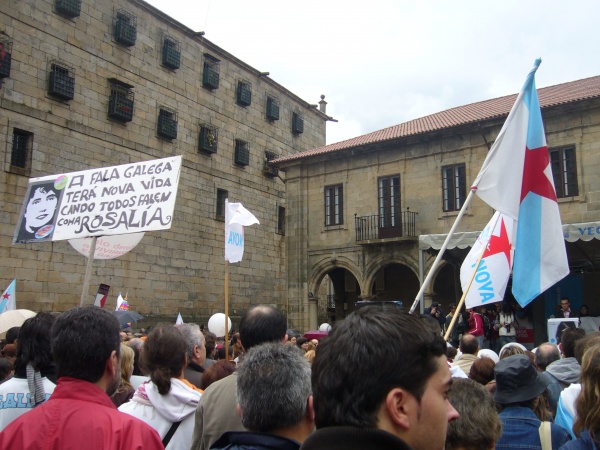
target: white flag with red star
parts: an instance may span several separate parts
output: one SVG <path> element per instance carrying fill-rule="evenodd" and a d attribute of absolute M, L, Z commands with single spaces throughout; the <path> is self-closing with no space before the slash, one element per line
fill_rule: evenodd
<path fill-rule="evenodd" d="M 16 279 L 13 280 L 3 293 L 0 299 L 0 313 L 7 311 L 16 309 Z"/>
<path fill-rule="evenodd" d="M 482 232 L 461 266 L 460 276 L 462 289 L 466 290 L 478 260 L 483 251 L 483 256 L 465 300 L 467 308 L 473 308 L 488 304 L 502 301 L 507 285 L 512 266 L 512 245 L 514 225 L 515 221 L 497 211 Z"/>

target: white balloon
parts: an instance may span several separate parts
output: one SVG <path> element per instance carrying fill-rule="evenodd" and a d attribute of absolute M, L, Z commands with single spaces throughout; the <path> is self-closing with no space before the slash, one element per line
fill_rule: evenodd
<path fill-rule="evenodd" d="M 319 326 L 319 331 L 326 332 L 330 332 L 332 328 L 328 323 L 324 323 Z"/>
<path fill-rule="evenodd" d="M 208 327 L 209 331 L 213 333 L 218 337 L 225 337 L 225 320 L 226 316 L 222 313 L 216 313 L 210 317 L 208 323 Z M 228 324 L 228 330 L 232 330 L 231 329 L 232 324 L 230 318 L 227 318 Z"/>

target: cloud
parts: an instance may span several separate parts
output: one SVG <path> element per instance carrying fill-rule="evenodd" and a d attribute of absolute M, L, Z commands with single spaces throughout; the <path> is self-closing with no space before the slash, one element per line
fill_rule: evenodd
<path fill-rule="evenodd" d="M 294 2 L 275 0 L 220 0 L 191 7 L 185 0 L 148 0 L 151 4 L 197 31 L 205 31 L 207 38 L 258 70 L 271 72 L 271 78 L 310 103 L 317 103 L 321 94 L 326 94 L 327 112 L 340 122 L 327 124 L 327 143 L 333 143 L 449 108 L 518 92 L 536 57 L 542 56 L 543 62 L 536 77 L 538 88 L 600 74 L 600 63 L 593 50 L 600 39 L 600 28 L 596 23 L 600 13 L 600 2 L 593 0 L 569 2 L 553 0 L 508 1 L 498 2 L 430 0 L 426 2 L 375 0 L 369 2 L 329 0 Z"/>

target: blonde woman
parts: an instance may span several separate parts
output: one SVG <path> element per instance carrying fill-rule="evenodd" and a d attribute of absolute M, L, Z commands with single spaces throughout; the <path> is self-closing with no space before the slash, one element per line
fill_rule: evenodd
<path fill-rule="evenodd" d="M 585 351 L 582 362 L 581 379 L 581 392 L 575 404 L 576 416 L 573 426 L 573 430 L 579 438 L 566 444 L 560 449 L 571 450 L 579 450 L 584 449 L 597 450 L 600 446 L 600 344 L 595 344 Z"/>
<path fill-rule="evenodd" d="M 128 346 L 122 343 L 121 346 L 121 376 L 119 386 L 111 398 L 114 404 L 118 407 L 127 402 L 131 399 L 135 391 L 130 382 L 134 366 L 134 350 Z"/>

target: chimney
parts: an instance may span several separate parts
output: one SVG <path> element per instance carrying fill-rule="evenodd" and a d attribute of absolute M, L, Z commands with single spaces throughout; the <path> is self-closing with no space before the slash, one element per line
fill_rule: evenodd
<path fill-rule="evenodd" d="M 327 102 L 324 100 L 325 96 L 326 95 L 322 95 L 320 96 L 321 100 L 319 102 L 319 110 L 324 113 L 326 113 L 326 108 Z"/>

